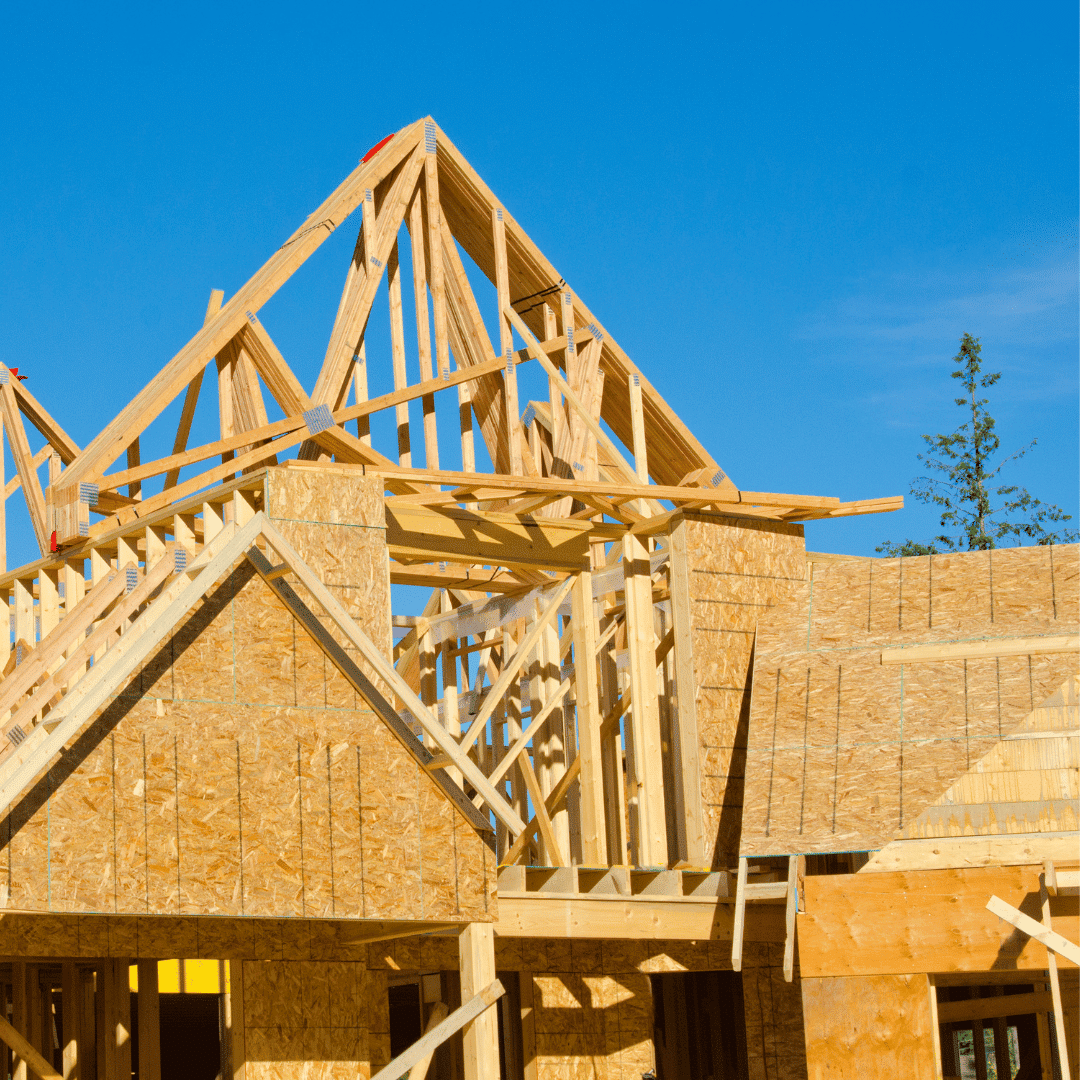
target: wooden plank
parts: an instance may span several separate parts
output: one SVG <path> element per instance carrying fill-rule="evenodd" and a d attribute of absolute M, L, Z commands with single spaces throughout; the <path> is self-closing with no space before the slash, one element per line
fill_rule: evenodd
<path fill-rule="evenodd" d="M 810 1080 L 862 1080 L 869 1077 L 938 1077 L 935 1052 L 939 1032 L 933 1021 L 931 1002 L 934 992 L 925 973 L 917 975 L 802 979 L 802 1011 L 805 1028 L 806 1074 Z"/>
<path fill-rule="evenodd" d="M 623 539 L 623 563 L 632 712 L 634 779 L 637 785 L 638 827 L 638 864 L 645 866 L 668 866 L 666 810 L 657 693 L 651 573 L 647 543 L 628 533 Z"/>
<path fill-rule="evenodd" d="M 796 924 L 797 884 L 798 867 L 801 856 L 789 856 L 786 890 L 785 917 L 785 943 L 782 969 L 785 982 L 793 982 Z"/>
<path fill-rule="evenodd" d="M 739 972 L 742 967 L 743 942 L 746 913 L 746 895 L 748 864 L 748 859 L 744 856 L 739 856 L 733 926 L 732 947 L 732 969 Z"/>
<path fill-rule="evenodd" d="M 643 896 L 621 896 L 614 894 L 565 895 L 537 893 L 499 893 L 499 919 L 495 926 L 499 938 L 535 938 L 570 939 L 716 941 L 731 942 L 733 934 L 733 905 L 712 898 Z M 784 911 L 781 905 L 754 905 L 746 912 L 745 941 L 781 945 L 784 939 Z"/>
<path fill-rule="evenodd" d="M 575 578 L 570 577 L 556 588 L 529 632 L 517 648 L 513 656 L 505 660 L 498 679 L 490 689 L 461 741 L 461 746 L 467 750 L 475 741 L 525 663 L 535 650 L 538 642 L 545 629 L 558 614 L 558 610 L 573 587 Z"/>
<path fill-rule="evenodd" d="M 161 1080 L 160 1011 L 158 976 L 158 963 L 156 959 L 139 959 L 138 964 L 138 1070 L 139 1080 Z"/>
<path fill-rule="evenodd" d="M 980 836 L 916 839 L 894 841 L 872 855 L 869 861 L 859 870 L 860 874 L 887 872 L 989 866 L 1034 865 L 1049 860 L 1066 862 L 1076 858 L 1076 835 L 1070 834 L 1041 834 Z"/>
<path fill-rule="evenodd" d="M 687 548 L 687 524 L 684 519 L 675 522 L 670 534 L 670 559 L 669 563 L 673 640 L 675 654 L 676 722 L 678 733 L 678 764 L 676 781 L 682 788 L 683 827 L 685 850 L 679 854 L 691 865 L 706 865 L 707 859 L 703 817 L 700 754 L 701 736 L 699 732 L 697 713 L 697 681 L 695 677 L 691 617 L 692 596 Z"/>
<path fill-rule="evenodd" d="M 390 250 L 390 254 L 386 264 L 390 317 L 392 368 L 395 392 L 404 389 L 408 382 L 406 368 L 398 244 L 395 240 Z M 398 462 L 402 468 L 410 468 L 412 463 L 408 403 L 402 403 L 395 407 L 396 419 Z"/>
<path fill-rule="evenodd" d="M 505 992 L 496 977 L 493 926 L 489 923 L 469 923 L 458 937 L 461 997 L 466 1000 L 481 998 L 488 1006 Z M 497 1014 L 483 1007 L 462 1027 L 463 1045 L 464 1080 L 489 1080 L 499 1075 L 500 1069 L 498 1038 Z"/>
<path fill-rule="evenodd" d="M 430 315 L 428 301 L 427 261 L 425 255 L 427 240 L 424 227 L 424 207 L 420 190 L 414 194 L 409 210 L 409 228 L 411 243 L 415 311 L 418 349 L 418 359 L 421 382 L 434 382 L 432 361 Z M 434 393 L 422 396 L 422 407 L 425 453 L 425 466 L 430 469 L 439 469 L 438 435 Z M 443 336 L 445 340 L 445 309 L 443 309 Z M 441 245 L 437 250 L 441 265 Z"/>
<path fill-rule="evenodd" d="M 63 1034 L 62 1057 L 62 1074 L 65 1080 L 79 1080 L 85 1071 L 80 1062 L 81 1024 L 80 1010 L 81 986 L 80 972 L 73 961 L 64 961 L 61 966 L 61 1026 Z"/>
<path fill-rule="evenodd" d="M 907 646 L 881 650 L 881 664 L 888 665 L 955 660 L 972 660 L 986 658 L 1080 652 L 1080 635 L 1035 635 L 1016 638 L 1001 638 L 985 641 L 960 642 L 936 645 Z"/>
<path fill-rule="evenodd" d="M 569 862 L 559 843 L 545 799 L 531 762 L 527 753 L 522 753 L 514 759 L 524 781 L 530 799 L 532 803 L 539 831 L 550 859 L 550 866 L 568 866 Z"/>
<path fill-rule="evenodd" d="M 1053 1007 L 1052 995 L 1044 991 L 1030 993 L 1000 996 L 975 998 L 964 1000 L 939 1002 L 937 1007 L 939 1024 L 989 1019 L 1051 1011 Z"/>
<path fill-rule="evenodd" d="M 1080 947 L 1066 938 L 1033 919 L 998 897 L 993 895 L 985 908 L 1012 925 L 1022 932 L 1045 945 L 1048 951 L 1052 950 L 1074 964 L 1080 965 Z"/>
<path fill-rule="evenodd" d="M 0 1017 L 0 1039 L 29 1066 L 33 1073 L 45 1080 L 62 1080 L 61 1076 L 33 1045 L 5 1018 Z"/>
<path fill-rule="evenodd" d="M 578 577 L 573 589 L 571 630 L 574 650 L 578 749 L 578 757 L 582 761 L 580 795 L 581 857 L 584 865 L 595 866 L 607 865 L 605 808 L 601 764 L 602 758 L 601 719 L 597 681 L 597 655 L 598 647 L 592 590 L 592 574 L 584 570 Z"/>
<path fill-rule="evenodd" d="M 503 207 L 496 207 L 491 210 L 492 231 L 495 255 L 495 275 L 499 314 L 498 319 L 500 334 L 500 352 L 504 362 L 504 403 L 505 409 L 503 430 L 506 441 L 510 473 L 517 476 L 523 472 L 520 437 L 520 414 L 518 400 L 515 359 L 513 345 L 513 335 L 508 315 L 510 308 L 509 284 Z"/>
<path fill-rule="evenodd" d="M 14 391 L 10 382 L 0 387 L 0 414 L 3 418 L 9 445 L 18 473 L 26 501 L 33 531 L 42 555 L 49 551 L 49 535 L 51 531 L 47 528 L 45 500 L 37 473 L 33 466 L 32 455 L 17 404 Z"/>
<path fill-rule="evenodd" d="M 1043 946 L 1016 934 L 1011 924 L 989 917 L 984 909 L 987 897 L 996 894 L 1014 907 L 1027 906 L 1038 892 L 1038 867 L 1017 866 L 914 871 L 891 873 L 807 876 L 804 880 L 805 910 L 797 915 L 800 968 L 803 978 L 839 975 L 902 974 L 924 972 L 987 972 L 1003 964 L 1016 971 L 1044 971 L 1046 962 Z M 1055 925 L 1064 926 L 1070 935 L 1080 932 L 1080 921 L 1074 908 L 1055 909 Z"/>
<path fill-rule="evenodd" d="M 423 129 L 419 121 L 397 133 L 393 140 L 368 162 L 362 164 L 330 195 L 219 312 L 98 435 L 73 462 L 63 477 L 65 487 L 97 478 L 189 383 L 194 376 L 245 323 L 247 311 L 255 313 L 358 205 L 365 191 L 391 172 L 417 146 Z"/>
<path fill-rule="evenodd" d="M 398 1080 L 408 1074 L 411 1068 L 462 1028 L 473 1022 L 494 1004 L 505 992 L 501 982 L 496 978 L 492 983 L 479 992 L 409 1048 L 372 1076 L 371 1080 Z M 466 1072 L 466 1080 L 484 1080 L 497 1074 L 490 1071 L 482 1074 Z"/>
<path fill-rule="evenodd" d="M 352 296 L 346 301 L 329 343 L 322 367 L 311 396 L 313 403 L 328 404 L 333 410 L 341 406 L 347 386 L 346 380 L 351 359 L 364 331 L 381 276 L 382 266 L 388 263 L 410 199 L 414 191 L 423 166 L 423 146 L 418 142 L 408 160 L 393 180 L 377 217 L 374 237 L 371 248 L 366 250 L 369 272 L 363 277 L 357 275 Z"/>

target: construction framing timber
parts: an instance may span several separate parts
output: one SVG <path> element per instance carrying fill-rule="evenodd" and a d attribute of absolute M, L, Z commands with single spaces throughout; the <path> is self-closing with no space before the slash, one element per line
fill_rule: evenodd
<path fill-rule="evenodd" d="M 1078 1053 L 1080 634 L 1077 547 L 1040 547 L 885 560 L 806 552 L 802 521 L 898 510 L 901 498 L 857 500 L 739 490 L 430 118 L 381 142 L 229 301 L 215 289 L 198 333 L 81 449 L 12 371 L 0 364 L 0 421 L 16 469 L 0 502 L 0 586 L 11 628 L 0 647 L 0 1076 L 95 1080 L 368 1078 L 708 1080 L 892 1076 L 1074 1078 Z M 358 232 L 320 370 L 305 390 L 258 313 L 351 214 Z M 5 502 L 20 490 L 32 532 L 10 538 L 26 564 L 9 570 Z"/>

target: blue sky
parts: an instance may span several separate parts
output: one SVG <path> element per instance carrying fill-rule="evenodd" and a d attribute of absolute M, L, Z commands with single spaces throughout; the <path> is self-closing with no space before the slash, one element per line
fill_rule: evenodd
<path fill-rule="evenodd" d="M 959 422 L 948 363 L 964 331 L 981 337 L 987 368 L 1005 372 L 992 401 L 1004 448 L 1040 440 L 1013 478 L 1077 516 L 1077 17 L 1075 3 L 993 4 L 682 6 L 595 5 L 573 9 L 351 6 L 52 6 L 44 18 L 25 6 L 7 11 L 0 119 L 0 358 L 30 375 L 29 387 L 84 444 L 198 329 L 210 287 L 237 289 L 382 136 L 429 112 L 741 488 L 867 497 L 907 493 L 923 432 L 949 431 Z M 321 359 L 352 243 L 353 225 L 339 232 L 264 311 L 266 325 L 309 386 Z M 916 505 L 901 514 L 808 526 L 808 547 L 869 554 L 880 540 L 930 536 L 936 519 Z M 12 543 L 11 564 L 32 556 Z"/>

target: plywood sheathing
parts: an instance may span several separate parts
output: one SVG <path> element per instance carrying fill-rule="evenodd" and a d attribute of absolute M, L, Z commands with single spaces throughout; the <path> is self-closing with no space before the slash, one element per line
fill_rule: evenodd
<path fill-rule="evenodd" d="M 806 1027 L 806 1052 L 809 1080 L 862 1080 L 869 1076 L 932 1076 L 936 1074 L 935 1040 L 937 1036 L 931 1010 L 931 989 L 925 974 L 913 975 L 811 979 L 802 980 L 803 1013 Z"/>
<path fill-rule="evenodd" d="M 243 966 L 246 1069 L 247 1080 L 325 1080 L 342 1076 L 369 1076 L 389 1061 L 389 1017 L 386 973 L 369 971 L 362 962 L 279 961 L 273 962 L 245 961 Z"/>
<path fill-rule="evenodd" d="M 704 515 L 687 515 L 687 559 L 689 570 L 696 706 L 700 744 L 704 830 L 707 853 L 716 867 L 732 864 L 737 854 L 742 808 L 747 731 L 751 696 L 751 666 L 757 622 L 805 581 L 806 565 L 802 525 L 735 519 Z"/>
<path fill-rule="evenodd" d="M 1076 670 L 1076 655 L 1064 653 L 889 665 L 881 665 L 882 647 L 1077 633 L 1078 550 L 1075 546 L 1012 549 L 912 559 L 813 562 L 811 579 L 793 589 L 792 599 L 761 622 L 757 635 L 741 851 L 750 855 L 877 849 L 903 829 Z"/>
<path fill-rule="evenodd" d="M 1050 832 L 1076 832 L 1078 828 L 1078 783 L 1080 779 L 1080 676 L 1073 676 L 1025 718 L 1006 740 L 994 744 L 991 750 L 903 831 L 904 838 L 917 838 Z"/>
<path fill-rule="evenodd" d="M 247 563 L 240 562 L 79 737 L 65 757 L 40 778 L 0 826 L 0 874 L 8 883 L 6 907 L 21 910 L 150 914 L 191 914 L 464 922 L 493 919 L 495 879 L 490 851 L 383 723 L 361 701 Z M 370 636 L 389 650 L 389 584 L 382 530 L 362 523 L 379 509 L 377 480 L 333 477 L 312 493 L 306 472 L 271 479 L 277 519 Z M 320 515 L 343 531 L 337 546 L 326 547 Z"/>
<path fill-rule="evenodd" d="M 1046 970 L 1046 948 L 984 909 L 988 899 L 995 895 L 1032 916 L 1040 919 L 1039 881 L 1040 865 L 806 876 L 804 883 L 805 913 L 799 912 L 797 928 L 800 965 L 804 978 L 846 975 L 915 974 L 926 972 L 983 972 L 995 970 Z M 1077 897 L 1061 895 L 1050 899 L 1054 930 L 1076 942 L 1080 930 Z M 1061 957 L 1059 965 L 1072 966 Z"/>

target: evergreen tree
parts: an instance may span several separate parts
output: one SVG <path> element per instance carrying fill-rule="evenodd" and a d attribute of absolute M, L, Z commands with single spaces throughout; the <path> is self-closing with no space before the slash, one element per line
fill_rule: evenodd
<path fill-rule="evenodd" d="M 1018 485 L 993 485 L 1004 467 L 1022 457 L 1036 445 L 1037 439 L 995 464 L 1000 442 L 995 430 L 995 419 L 987 412 L 988 399 L 976 396 L 999 381 L 1001 373 L 982 374 L 980 340 L 964 333 L 951 377 L 962 383 L 966 395 L 954 400 L 965 412 L 967 419 L 953 434 L 922 435 L 926 450 L 917 456 L 929 473 L 913 479 L 910 492 L 918 501 L 940 507 L 942 532 L 927 543 L 907 540 L 900 544 L 886 541 L 875 550 L 887 556 L 912 556 L 964 550 L 983 550 L 996 547 L 1002 541 L 1045 545 L 1073 542 L 1079 537 L 1073 529 L 1050 531 L 1046 526 L 1071 520 L 1059 507 L 1039 501 Z"/>

